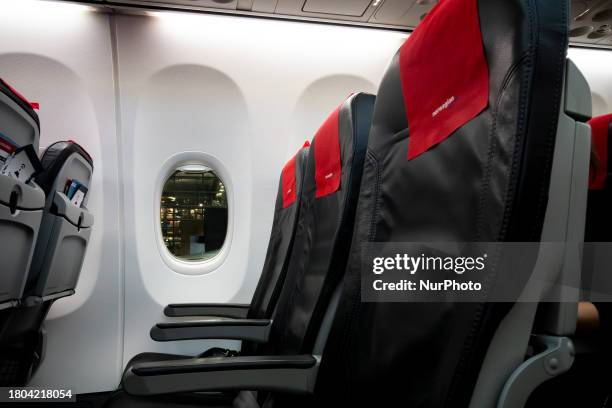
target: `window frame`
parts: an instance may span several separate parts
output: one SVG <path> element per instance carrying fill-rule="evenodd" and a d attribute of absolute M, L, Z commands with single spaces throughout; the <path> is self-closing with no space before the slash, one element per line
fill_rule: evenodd
<path fill-rule="evenodd" d="M 167 159 L 162 165 L 157 177 L 155 191 L 155 232 L 158 252 L 164 263 L 173 271 L 185 275 L 202 275 L 212 272 L 221 266 L 229 254 L 233 236 L 234 224 L 234 209 L 233 184 L 228 170 L 219 159 L 212 155 L 203 152 L 192 151 L 178 153 Z M 227 203 L 227 229 L 224 243 L 218 253 L 211 258 L 200 260 L 187 260 L 177 257 L 166 247 L 161 225 L 161 199 L 165 183 L 180 167 L 194 165 L 207 167 L 219 178 L 224 185 Z"/>

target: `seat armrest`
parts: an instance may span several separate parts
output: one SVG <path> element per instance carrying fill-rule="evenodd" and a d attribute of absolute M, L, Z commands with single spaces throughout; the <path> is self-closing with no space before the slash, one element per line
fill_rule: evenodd
<path fill-rule="evenodd" d="M 183 304 L 169 304 L 164 309 L 164 314 L 169 317 L 207 316 L 211 316 L 242 319 L 247 317 L 248 311 L 251 305 L 245 304 L 216 304 L 212 303 L 208 304 L 204 303 L 200 304 L 196 303 L 187 303 Z"/>
<path fill-rule="evenodd" d="M 150 331 L 150 335 L 153 340 L 162 342 L 169 341 L 201 339 L 220 339 L 243 340 L 251 341 L 261 343 L 267 342 L 272 324 L 272 321 L 267 319 L 229 319 L 225 320 L 217 319 L 210 319 L 206 320 L 184 320 L 179 322 L 159 323 L 152 327 Z"/>
<path fill-rule="evenodd" d="M 314 387 L 320 359 L 311 355 L 297 355 L 295 356 L 257 356 L 196 358 L 185 360 L 178 360 L 142 363 L 128 367 L 125 371 L 122 384 L 127 393 L 140 396 L 165 394 L 181 392 L 232 391 L 238 390 L 277 391 L 295 393 L 312 393 Z"/>

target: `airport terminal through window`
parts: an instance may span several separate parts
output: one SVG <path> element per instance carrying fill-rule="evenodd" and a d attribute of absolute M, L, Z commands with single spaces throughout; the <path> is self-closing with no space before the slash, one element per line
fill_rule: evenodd
<path fill-rule="evenodd" d="M 177 258 L 189 261 L 202 261 L 213 258 L 222 248 L 227 234 L 228 214 L 228 208 L 227 197 L 224 184 L 211 168 L 200 165 L 188 165 L 176 169 L 165 182 L 161 199 L 160 217 L 162 236 L 167 249 Z"/>

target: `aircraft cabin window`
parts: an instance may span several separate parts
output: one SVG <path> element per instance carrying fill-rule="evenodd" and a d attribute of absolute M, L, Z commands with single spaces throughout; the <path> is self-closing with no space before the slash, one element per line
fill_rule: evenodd
<path fill-rule="evenodd" d="M 227 235 L 228 213 L 228 204 L 224 183 L 211 168 L 200 165 L 190 165 L 178 168 L 169 176 L 164 185 L 161 199 L 160 218 L 162 235 L 165 245 L 169 252 L 177 258 L 188 261 L 203 261 L 213 258 L 222 248 Z"/>

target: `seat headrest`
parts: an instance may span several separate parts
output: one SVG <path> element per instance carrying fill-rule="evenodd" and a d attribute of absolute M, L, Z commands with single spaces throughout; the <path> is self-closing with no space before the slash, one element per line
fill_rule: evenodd
<path fill-rule="evenodd" d="M 601 190 L 605 188 L 608 174 L 609 140 L 612 135 L 612 114 L 607 114 L 592 118 L 588 123 L 591 127 L 592 135 L 592 151 L 595 157 L 592 156 L 589 180 L 589 189 L 594 190 Z"/>
<path fill-rule="evenodd" d="M 561 99 L 568 42 L 566 29 L 567 15 L 564 5 L 544 1 L 502 0 L 443 0 L 423 26 L 416 30 L 394 57 L 380 84 L 373 120 L 369 150 L 377 157 L 391 157 L 387 167 L 393 167 L 395 183 L 411 184 L 411 194 L 420 194 L 423 201 L 435 202 L 451 195 L 462 203 L 453 206 L 453 211 L 447 211 L 450 220 L 443 222 L 440 212 L 426 212 L 414 220 L 421 225 L 446 225 L 458 241 L 472 239 L 477 224 L 459 221 L 468 219 L 459 210 L 472 213 L 486 210 L 476 205 L 483 196 L 500 206 L 496 210 L 506 208 L 495 189 L 508 187 L 511 194 L 516 194 L 511 203 L 512 209 L 504 213 L 514 219 L 501 237 L 494 233 L 495 228 L 485 228 L 490 240 L 530 241 L 539 239 L 547 204 L 547 195 Z M 425 131 L 419 135 L 418 119 L 415 135 L 412 109 L 418 110 L 419 103 L 429 107 L 421 112 Z M 467 95 L 473 93 L 458 83 L 464 81 L 478 89 L 476 105 Z M 465 15 L 471 22 L 458 30 L 455 23 Z M 463 65 L 461 78 L 449 72 Z M 455 40 L 451 51 L 449 35 Z M 420 89 L 415 97 L 410 88 Z M 456 81 L 446 81 L 445 76 L 450 76 Z M 458 38 L 471 42 L 467 45 L 462 43 Z M 511 175 L 508 166 L 516 166 Z M 437 39 L 444 39 L 443 43 L 438 46 Z M 489 182 L 490 176 L 500 181 Z M 402 154 L 406 165 L 400 164 Z"/>
<path fill-rule="evenodd" d="M 489 78 L 488 67 L 483 48 L 477 1 L 442 1 L 433 8 L 401 47 L 399 58 L 400 74 L 404 102 L 410 134 L 408 145 L 408 159 L 413 159 L 450 136 L 457 129 L 472 119 L 487 107 L 489 90 Z M 459 21 L 463 24 L 461 30 L 448 29 Z"/>
<path fill-rule="evenodd" d="M 286 208 L 293 204 L 297 200 L 298 187 L 297 178 L 298 178 L 296 162 L 298 157 L 302 151 L 310 146 L 310 142 L 306 141 L 300 150 L 287 162 L 283 168 L 281 177 L 282 191 L 282 208 Z"/>
<path fill-rule="evenodd" d="M 359 93 L 351 93 L 348 98 L 329 115 L 316 133 L 313 141 L 316 195 L 317 199 L 330 195 L 338 191 L 341 187 L 343 176 L 343 168 L 345 160 L 350 165 L 353 159 L 353 151 L 363 151 L 362 146 L 355 146 L 355 143 L 363 143 L 367 141 L 371 123 L 371 111 L 376 96 L 361 92 Z"/>
<path fill-rule="evenodd" d="M 67 141 L 60 141 L 53 144 L 48 147 L 43 154 L 41 161 L 44 171 L 36 179 L 37 184 L 44 190 L 46 194 L 49 194 L 54 184 L 56 178 L 62 167 L 68 158 L 74 154 L 80 155 L 91 167 L 92 172 L 93 170 L 93 160 L 89 153 L 82 148 L 79 144 L 71 140 Z"/>
<path fill-rule="evenodd" d="M 320 198 L 333 193 L 340 188 L 341 176 L 341 169 L 342 165 L 341 160 L 339 136 L 339 120 L 341 104 L 330 114 L 318 130 L 315 136 L 315 144 L 314 148 L 315 166 L 316 198 Z"/>

